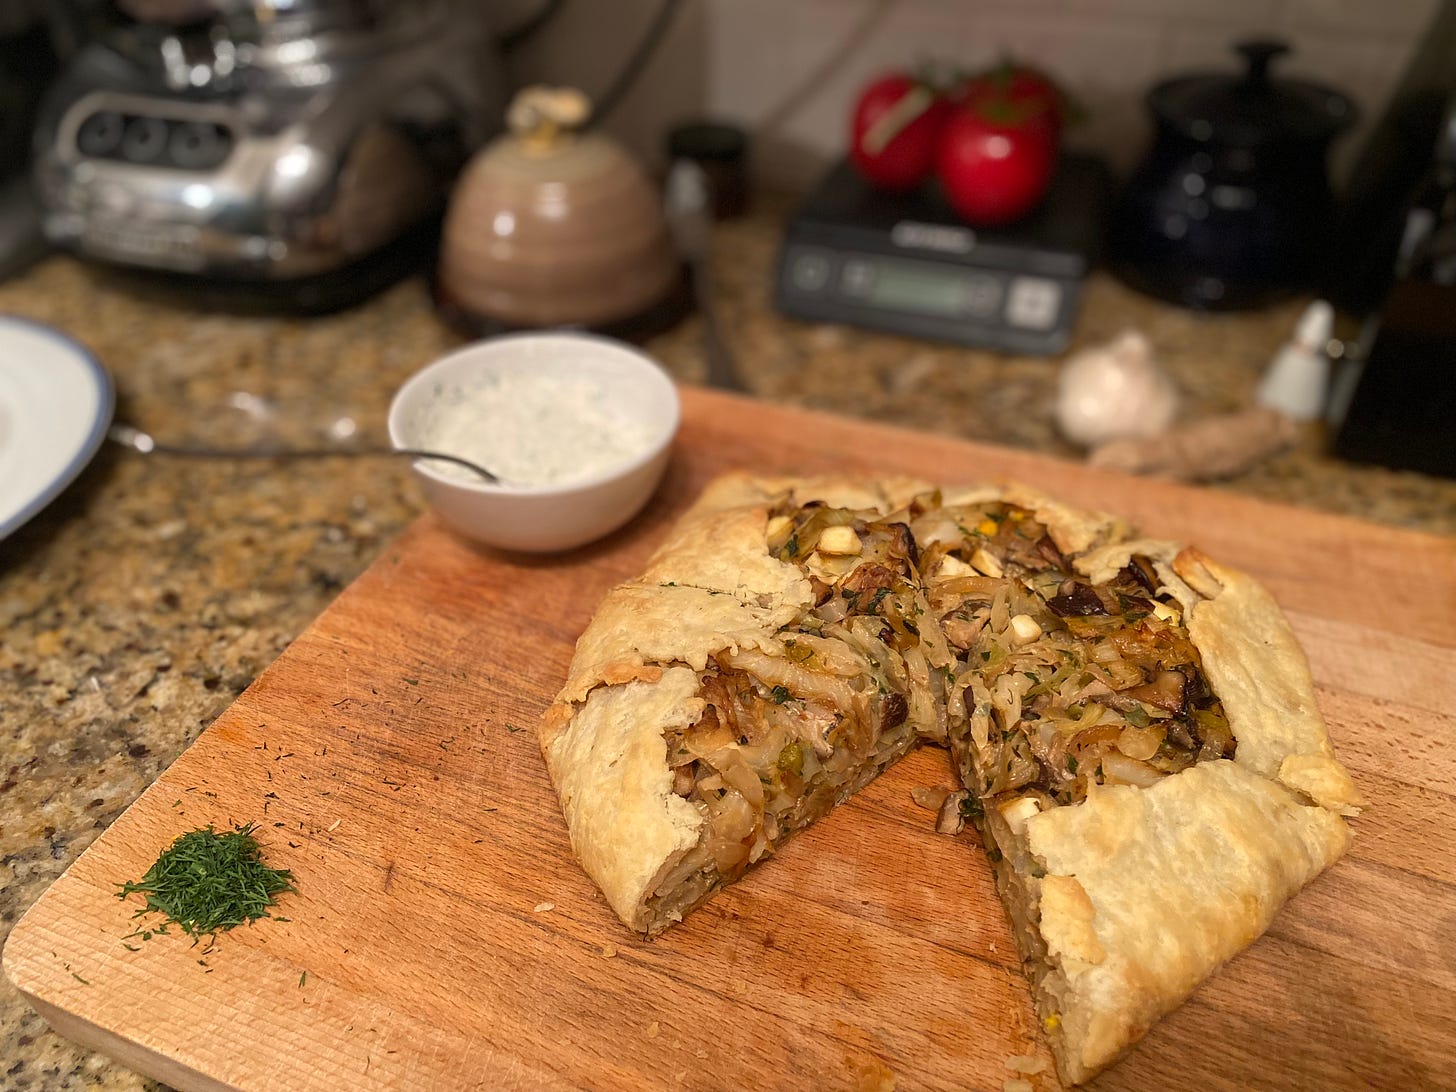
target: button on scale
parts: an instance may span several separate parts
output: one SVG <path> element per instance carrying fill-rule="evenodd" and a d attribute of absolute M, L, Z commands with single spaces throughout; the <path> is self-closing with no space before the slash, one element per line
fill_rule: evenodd
<path fill-rule="evenodd" d="M 820 252 L 803 250 L 797 253 L 793 258 L 790 265 L 790 279 L 795 287 L 806 292 L 817 292 L 826 287 L 830 278 L 831 266 L 828 258 Z"/>
<path fill-rule="evenodd" d="M 1058 282 L 1044 278 L 1020 276 L 1012 280 L 1007 300 L 1005 318 L 1010 325 L 1030 329 L 1044 330 L 1052 328 L 1056 323 L 1063 294 L 1062 286 Z"/>
<path fill-rule="evenodd" d="M 995 313 L 1001 302 L 1002 296 L 1001 282 L 995 277 L 983 274 L 970 276 L 967 280 L 965 290 L 965 310 L 970 314 L 980 317 L 990 317 Z"/>

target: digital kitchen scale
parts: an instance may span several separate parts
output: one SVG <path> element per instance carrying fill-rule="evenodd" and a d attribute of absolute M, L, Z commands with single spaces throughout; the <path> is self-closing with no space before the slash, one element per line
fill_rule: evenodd
<path fill-rule="evenodd" d="M 782 313 L 809 320 L 842 323 L 930 339 L 1039 355 L 1055 354 L 1066 348 L 1078 308 L 1082 284 L 1099 244 L 1109 177 L 1105 164 L 1096 157 L 1064 153 L 1045 201 L 1031 216 L 1013 225 L 991 229 L 971 228 L 951 210 L 934 181 L 910 194 L 888 194 L 870 187 L 845 161 L 838 164 L 789 220 L 779 258 L 773 302 Z"/>

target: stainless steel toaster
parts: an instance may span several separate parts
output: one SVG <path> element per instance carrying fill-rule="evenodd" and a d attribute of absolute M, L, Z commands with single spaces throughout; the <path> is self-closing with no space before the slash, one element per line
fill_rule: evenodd
<path fill-rule="evenodd" d="M 452 178 L 471 152 L 501 126 L 505 83 L 483 5 L 468 0 L 200 0 L 170 1 L 163 10 L 189 9 L 187 24 L 120 17 L 72 57 L 43 103 L 37 126 L 34 173 L 49 240 L 113 265 L 160 271 L 215 286 L 272 286 L 301 304 L 337 302 L 338 291 L 317 291 L 329 284 L 347 297 L 369 290 L 392 255 L 424 225 L 436 223 Z M 130 0 L 127 10 L 146 9 L 144 0 Z"/>

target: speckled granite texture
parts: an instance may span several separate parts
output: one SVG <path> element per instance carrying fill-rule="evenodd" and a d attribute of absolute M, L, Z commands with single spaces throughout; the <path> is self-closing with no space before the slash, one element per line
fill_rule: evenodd
<path fill-rule="evenodd" d="M 385 459 L 296 464 L 189 461 L 106 450 L 62 498 L 0 548 L 0 938 L 42 891 L 363 568 L 421 507 L 403 466 Z M 0 288 L 0 310 L 51 323 L 87 343 L 117 379 L 118 417 L 168 438 L 250 441 L 269 433 L 297 442 L 318 441 L 348 417 L 363 436 L 382 440 L 388 398 L 407 375 L 460 340 L 434 317 L 422 281 L 404 283 L 363 307 L 334 317 L 296 321 L 221 317 L 136 297 L 69 260 L 56 258 Z M 1064 454 L 1049 418 L 1056 364 L 782 321 L 766 304 L 781 204 L 721 231 L 716 263 L 723 322 L 750 387 L 767 398 Z M 1101 276 L 1089 285 L 1078 344 L 1109 337 L 1127 325 L 1143 328 L 1187 393 L 1190 413 L 1202 415 L 1240 406 L 1299 309 L 1293 305 L 1253 317 L 1196 317 L 1137 297 Z M 1281 457 L 1222 488 L 1448 534 L 1456 533 L 1456 483 L 1347 465 L 1321 457 L 1314 435 L 1304 449 Z M 158 1086 L 52 1034 L 7 983 L 0 984 L 0 1087 L 17 1090 L 138 1089 Z M 684 381 L 701 378 L 700 324 L 692 319 L 648 346 Z"/>

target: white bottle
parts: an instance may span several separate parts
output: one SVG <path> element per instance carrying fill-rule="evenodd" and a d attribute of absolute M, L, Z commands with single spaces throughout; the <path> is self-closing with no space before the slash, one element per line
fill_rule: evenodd
<path fill-rule="evenodd" d="M 1322 415 L 1326 400 L 1330 368 L 1325 349 L 1332 335 L 1333 311 L 1330 304 L 1321 299 L 1310 304 L 1301 317 L 1290 340 L 1278 350 L 1259 385 L 1255 398 L 1259 404 L 1279 411 L 1297 421 L 1314 420 Z"/>

